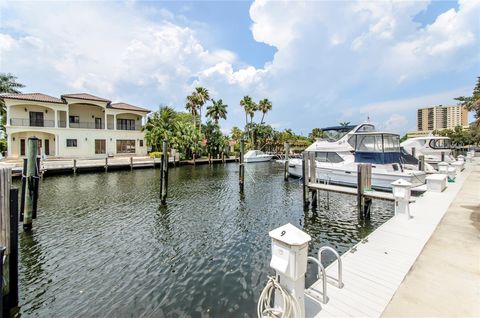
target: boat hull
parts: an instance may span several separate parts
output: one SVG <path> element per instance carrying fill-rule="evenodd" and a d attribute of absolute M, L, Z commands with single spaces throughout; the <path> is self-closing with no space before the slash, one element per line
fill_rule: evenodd
<path fill-rule="evenodd" d="M 261 157 L 245 157 L 244 160 L 245 163 L 265 162 L 267 162 L 271 160 L 272 158 L 272 156 L 263 156 Z"/>
<path fill-rule="evenodd" d="M 380 190 L 391 190 L 391 183 L 401 178 L 411 183 L 413 187 L 419 186 L 425 183 L 425 173 L 421 171 L 395 172 L 380 171 L 379 169 L 372 168 L 372 188 Z M 316 172 L 317 182 L 326 182 L 331 184 L 335 184 L 356 187 L 357 185 L 357 170 L 350 167 L 322 167 L 317 164 Z M 289 163 L 289 174 L 296 177 L 302 177 L 302 165 L 297 163 Z"/>

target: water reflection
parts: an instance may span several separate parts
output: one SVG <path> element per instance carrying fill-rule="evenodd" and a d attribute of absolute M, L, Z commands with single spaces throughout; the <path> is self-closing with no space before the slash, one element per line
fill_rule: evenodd
<path fill-rule="evenodd" d="M 371 222 L 359 223 L 355 197 L 330 194 L 329 208 L 325 208 L 325 196 L 320 193 L 318 206 L 315 211 L 303 209 L 300 183 L 295 180 L 284 182 L 282 174 L 283 166 L 272 163 L 247 164 L 244 193 L 240 193 L 238 182 L 238 166 L 234 164 L 175 168 L 169 171 L 169 196 L 166 206 L 160 206 L 159 189 L 159 170 L 140 170 L 45 178 L 41 186 L 38 217 L 34 225 L 34 237 L 20 236 L 21 252 L 21 312 L 22 316 L 92 317 L 105 316 L 150 317 L 254 317 L 256 301 L 268 275 L 272 273 L 269 267 L 270 247 L 269 231 L 288 222 L 304 228 L 313 238 L 309 253 L 314 256 L 320 246 L 328 244 L 342 253 L 392 216 L 393 204 L 373 201 Z M 314 279 L 316 269 L 312 269 L 307 276 L 307 281 Z"/>

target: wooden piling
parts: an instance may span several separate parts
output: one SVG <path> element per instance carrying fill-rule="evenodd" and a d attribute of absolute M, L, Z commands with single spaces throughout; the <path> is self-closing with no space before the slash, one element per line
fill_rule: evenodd
<path fill-rule="evenodd" d="M 133 158 L 131 155 L 130 160 L 130 167 L 132 171 L 133 169 Z"/>
<path fill-rule="evenodd" d="M 441 154 L 441 162 L 444 162 L 445 160 L 445 152 L 442 151 Z"/>
<path fill-rule="evenodd" d="M 104 169 L 105 167 L 105 172 L 108 172 L 108 155 L 105 159 L 105 164 Z"/>
<path fill-rule="evenodd" d="M 364 192 L 371 189 L 371 164 L 359 164 L 357 167 L 357 205 L 359 213 L 360 219 L 369 218 L 370 216 L 370 210 L 372 199 L 364 196 Z"/>
<path fill-rule="evenodd" d="M 423 155 L 419 155 L 418 168 L 418 170 L 423 171 L 425 171 L 425 156 Z"/>
<path fill-rule="evenodd" d="M 239 167 L 239 181 L 240 191 L 243 192 L 244 188 L 244 173 L 245 169 L 244 164 L 244 141 L 245 140 L 241 139 L 240 144 L 240 148 Z"/>
<path fill-rule="evenodd" d="M 18 188 L 10 188 L 10 235 L 9 258 L 8 264 L 9 266 L 9 285 L 8 304 L 8 308 L 14 308 L 18 306 L 18 301 L 19 297 L 18 288 L 19 287 L 18 280 L 19 267 L 18 266 L 18 218 L 19 214 L 18 207 Z"/>
<path fill-rule="evenodd" d="M 73 159 L 73 173 L 76 174 L 77 168 L 77 160 L 75 159 Z"/>
<path fill-rule="evenodd" d="M 317 182 L 316 169 L 315 153 L 314 152 L 310 152 L 309 155 L 309 182 L 311 183 L 315 183 Z"/>
<path fill-rule="evenodd" d="M 25 231 L 30 231 L 32 227 L 33 212 L 34 208 L 35 194 L 35 185 L 34 178 L 38 177 L 37 174 L 37 162 L 36 157 L 38 146 L 38 140 L 36 137 L 28 138 L 27 155 L 26 183 L 24 197 L 25 198 L 23 216 L 23 227 Z"/>
<path fill-rule="evenodd" d="M 225 154 L 223 150 L 221 153 L 221 157 L 222 163 L 225 163 Z"/>
<path fill-rule="evenodd" d="M 11 168 L 5 168 L 1 167 L 0 170 L 0 244 L 8 248 L 10 245 L 10 200 L 11 178 Z"/>
<path fill-rule="evenodd" d="M 302 164 L 302 182 L 303 196 L 304 208 L 308 208 L 310 203 L 309 201 L 308 192 L 309 192 L 308 185 L 309 174 L 308 163 L 308 153 L 304 151 L 303 155 Z"/>
<path fill-rule="evenodd" d="M 212 163 L 212 157 L 211 153 L 208 153 L 208 162 L 210 166 Z"/>
<path fill-rule="evenodd" d="M 168 151 L 168 142 L 169 141 L 165 140 L 163 141 L 162 150 L 161 162 L 160 181 L 160 190 L 161 204 L 165 205 L 168 193 L 168 158 L 169 160 Z"/>
<path fill-rule="evenodd" d="M 289 177 L 288 167 L 289 165 L 289 143 L 287 142 L 285 142 L 284 146 L 285 154 L 284 171 L 284 180 L 287 181 Z"/>
<path fill-rule="evenodd" d="M 196 164 L 195 159 L 196 159 L 196 155 L 197 154 L 193 153 L 193 163 L 194 167 Z"/>

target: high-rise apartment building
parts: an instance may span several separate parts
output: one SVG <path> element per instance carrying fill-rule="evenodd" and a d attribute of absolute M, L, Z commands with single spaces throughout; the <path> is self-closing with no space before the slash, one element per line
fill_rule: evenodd
<path fill-rule="evenodd" d="M 468 111 L 464 107 L 459 105 L 449 106 L 444 106 L 440 105 L 431 107 L 423 108 L 417 110 L 417 131 L 429 131 L 445 129 L 453 129 L 457 126 L 468 127 Z"/>

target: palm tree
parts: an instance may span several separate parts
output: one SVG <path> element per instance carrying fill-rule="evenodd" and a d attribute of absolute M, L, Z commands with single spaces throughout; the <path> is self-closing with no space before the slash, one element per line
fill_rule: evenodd
<path fill-rule="evenodd" d="M 17 82 L 17 77 L 9 73 L 0 73 L 0 94 L 4 93 L 15 94 L 20 93 L 19 89 L 25 87 L 23 84 Z M 5 131 L 6 117 L 6 107 L 4 101 L 0 99 L 0 107 L 1 123 L 1 127 L 2 131 Z"/>
<path fill-rule="evenodd" d="M 212 98 L 212 105 L 207 107 L 207 111 L 206 116 L 207 116 L 214 120 L 214 121 L 217 125 L 220 118 L 226 119 L 227 110 L 225 109 L 229 106 L 224 104 L 223 103 L 222 99 L 220 99 L 216 101 Z"/>
<path fill-rule="evenodd" d="M 248 116 L 251 111 L 254 107 L 253 106 L 254 103 L 251 97 L 247 95 L 248 96 L 244 96 L 242 100 L 240 102 L 240 106 L 244 109 L 246 118 L 246 125 L 248 125 Z M 253 116 L 252 117 L 253 119 Z"/>
<path fill-rule="evenodd" d="M 260 100 L 259 104 L 258 105 L 258 110 L 259 110 L 263 113 L 262 115 L 261 124 L 265 123 L 264 122 L 264 117 L 266 113 L 272 109 L 272 104 L 269 100 L 265 98 L 265 99 Z"/>
<path fill-rule="evenodd" d="M 174 129 L 174 125 L 176 114 L 173 108 L 166 106 L 162 106 L 159 111 L 152 114 L 147 120 L 147 122 L 143 128 L 146 131 L 145 136 L 148 144 L 157 150 L 161 149 L 162 139 L 170 139 L 173 133 Z"/>
<path fill-rule="evenodd" d="M 195 128 L 196 126 L 196 117 L 198 113 L 198 96 L 194 93 L 191 95 L 187 96 L 186 100 L 186 104 L 185 108 L 191 113 L 193 117 L 193 123 Z"/>
<path fill-rule="evenodd" d="M 194 93 L 192 93 L 196 96 L 198 109 L 199 109 L 200 117 L 200 125 L 202 121 L 202 114 L 201 110 L 203 106 L 210 98 L 209 94 L 208 89 L 204 88 L 205 87 L 198 86 L 197 88 L 196 86 Z"/>
<path fill-rule="evenodd" d="M 350 126 L 350 122 L 342 122 L 338 123 L 344 128 L 346 128 L 349 124 Z"/>

